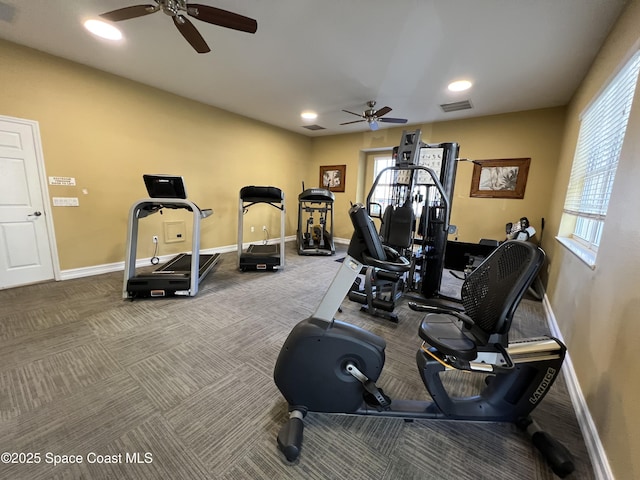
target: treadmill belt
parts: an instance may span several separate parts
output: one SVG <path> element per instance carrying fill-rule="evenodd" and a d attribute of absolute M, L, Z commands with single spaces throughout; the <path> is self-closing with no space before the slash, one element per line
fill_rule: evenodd
<path fill-rule="evenodd" d="M 165 264 L 154 271 L 153 273 L 160 273 L 158 274 L 177 272 L 190 273 L 191 269 L 191 254 L 180 254 L 169 261 Z M 216 255 L 201 254 L 199 258 L 199 272 L 201 273 L 208 265 Z"/>
<path fill-rule="evenodd" d="M 248 248 L 246 253 L 253 255 L 267 256 L 272 255 L 279 255 L 279 244 L 265 245 L 251 244 Z"/>

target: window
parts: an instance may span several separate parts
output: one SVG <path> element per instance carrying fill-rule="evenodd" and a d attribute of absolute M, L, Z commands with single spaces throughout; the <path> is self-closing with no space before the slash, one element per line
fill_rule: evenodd
<path fill-rule="evenodd" d="M 382 170 L 389 167 L 393 167 L 395 164 L 391 156 L 375 156 L 374 159 L 374 181 L 378 176 Z M 392 172 L 386 172 L 384 177 L 380 179 L 379 185 L 380 184 L 390 185 L 392 182 L 393 184 Z"/>
<path fill-rule="evenodd" d="M 371 202 L 377 204 L 381 205 L 380 215 L 384 211 L 387 206 L 393 202 L 392 197 L 391 186 L 395 181 L 394 174 L 397 172 L 387 171 L 380 179 L 375 190 L 371 198 Z M 374 159 L 374 166 L 373 179 L 374 181 L 385 168 L 392 167 L 395 165 L 392 156 L 376 156 Z"/>
<path fill-rule="evenodd" d="M 587 255 L 594 261 L 599 246 L 619 158 L 622 147 L 640 68 L 640 50 L 633 56 L 605 89 L 585 111 L 582 116 L 577 145 L 564 207 L 564 214 L 575 221 L 570 238 L 592 254 Z"/>

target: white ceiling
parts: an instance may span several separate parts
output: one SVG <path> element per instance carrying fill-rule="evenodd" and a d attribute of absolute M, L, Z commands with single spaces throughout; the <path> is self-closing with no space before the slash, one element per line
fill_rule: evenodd
<path fill-rule="evenodd" d="M 0 0 L 0 38 L 46 52 L 302 134 L 315 136 L 368 130 L 366 122 L 341 127 L 339 123 L 358 119 L 340 110 L 363 111 L 367 100 L 377 100 L 377 108 L 387 105 L 394 109 L 388 116 L 406 118 L 413 124 L 565 105 L 571 98 L 627 0 L 195 0 L 256 19 L 259 26 L 255 35 L 207 24 L 196 19 L 191 19 L 213 51 L 198 55 L 176 30 L 171 19 L 161 12 L 117 23 L 125 38 L 117 44 L 91 36 L 82 26 L 83 21 L 104 12 L 136 4 L 152 4 L 154 0 Z M 320 117 L 312 122 L 327 128 L 316 133 L 303 128 L 300 113 L 307 108 L 317 111 Z M 448 82 L 462 77 L 475 82 L 471 91 L 456 94 L 446 91 Z M 470 99 L 474 109 L 444 114 L 439 104 Z"/>

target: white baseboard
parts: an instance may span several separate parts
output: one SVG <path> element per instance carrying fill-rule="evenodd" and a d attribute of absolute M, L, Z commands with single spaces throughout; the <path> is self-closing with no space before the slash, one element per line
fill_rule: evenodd
<path fill-rule="evenodd" d="M 576 374 L 569 352 L 567 351 L 563 367 L 565 375 L 567 386 L 582 434 L 594 469 L 594 473 L 597 480 L 615 480 L 610 467 L 606 453 L 602 444 L 596 427 L 579 384 Z M 543 305 L 547 319 L 552 335 L 564 342 L 563 338 L 546 294 L 543 295 Z"/>
<path fill-rule="evenodd" d="M 60 272 L 60 281 L 80 278 L 124 270 L 124 261 L 114 263 L 64 270 Z M 237 251 L 237 244 L 220 247 L 201 250 L 201 254 L 227 253 Z M 144 258 L 142 259 L 136 259 L 136 268 L 151 265 L 150 258 Z M 174 257 L 176 253 L 159 257 L 159 263 L 162 264 Z M 293 241 L 297 238 L 294 236 L 285 237 L 285 242 Z M 279 243 L 280 239 L 271 239 L 266 243 L 271 244 Z M 247 248 L 252 243 L 248 242 L 243 244 L 243 249 Z"/>

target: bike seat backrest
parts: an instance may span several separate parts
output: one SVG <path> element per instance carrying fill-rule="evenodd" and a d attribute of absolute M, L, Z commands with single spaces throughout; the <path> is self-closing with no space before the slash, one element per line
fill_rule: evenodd
<path fill-rule="evenodd" d="M 354 228 L 354 232 L 348 248 L 348 254 L 364 264 L 362 254 L 366 252 L 368 256 L 381 261 L 385 261 L 387 257 L 381 241 L 375 226 L 371 218 L 362 204 L 355 204 L 350 208 L 349 213 Z"/>
<path fill-rule="evenodd" d="M 381 234 L 384 244 L 399 250 L 408 248 L 412 245 L 415 216 L 412 206 L 408 204 L 401 207 L 396 207 L 389 205 L 384 212 L 381 229 Z"/>
<path fill-rule="evenodd" d="M 474 270 L 467 277 L 462 287 L 461 299 L 466 314 L 475 322 L 475 328 L 479 328 L 487 337 L 493 334 L 505 334 L 509 330 L 514 313 L 522 297 L 535 278 L 544 260 L 544 252 L 532 243 L 517 241 L 507 241 L 502 244 L 493 252 Z"/>

